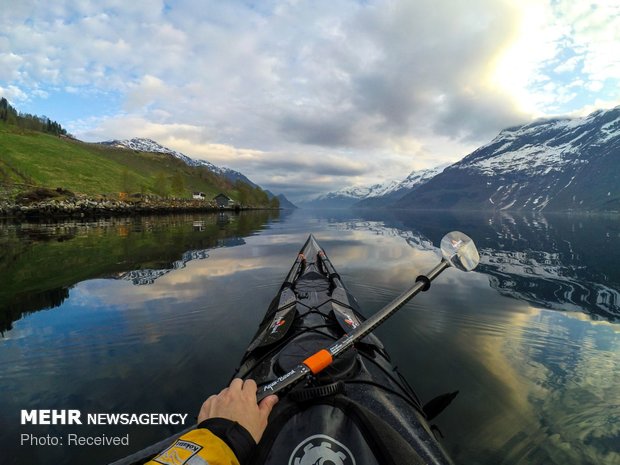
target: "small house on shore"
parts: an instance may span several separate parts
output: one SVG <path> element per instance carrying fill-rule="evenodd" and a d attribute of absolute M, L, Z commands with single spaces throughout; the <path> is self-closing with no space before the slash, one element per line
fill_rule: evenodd
<path fill-rule="evenodd" d="M 193 199 L 198 200 L 205 200 L 206 196 L 205 193 L 201 192 L 193 192 Z"/>
<path fill-rule="evenodd" d="M 217 204 L 218 208 L 226 208 L 231 207 L 234 205 L 234 201 L 230 198 L 224 194 L 220 193 L 213 199 Z"/>

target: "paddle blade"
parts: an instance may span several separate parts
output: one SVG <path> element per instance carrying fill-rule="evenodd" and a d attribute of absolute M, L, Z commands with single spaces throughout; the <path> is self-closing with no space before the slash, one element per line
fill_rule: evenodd
<path fill-rule="evenodd" d="M 470 271 L 476 268 L 480 260 L 479 254 L 473 240 L 463 233 L 458 231 L 454 231 L 445 235 L 441 241 L 441 250 L 443 258 L 449 262 L 454 267 L 463 271 Z"/>

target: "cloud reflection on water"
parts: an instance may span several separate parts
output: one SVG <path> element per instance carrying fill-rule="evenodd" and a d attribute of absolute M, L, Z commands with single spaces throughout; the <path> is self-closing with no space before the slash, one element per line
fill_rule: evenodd
<path fill-rule="evenodd" d="M 58 309 L 32 314 L 16 323 L 0 346 L 0 361 L 5 368 L 0 386 L 7 395 L 0 402 L 1 411 L 15 412 L 24 406 L 47 408 L 53 405 L 104 411 L 123 411 L 131 408 L 158 411 L 194 411 L 204 395 L 218 390 L 227 380 L 308 233 L 314 232 L 366 314 L 374 313 L 412 283 L 416 276 L 437 264 L 438 254 L 428 246 L 434 231 L 416 236 L 411 229 L 351 218 L 298 216 L 292 220 L 275 224 L 255 235 L 247 236 L 242 246 L 211 250 L 207 259 L 188 262 L 185 268 L 173 270 L 147 286 L 135 286 L 127 281 L 96 279 L 81 282 L 71 289 L 69 297 Z M 445 391 L 460 389 L 459 398 L 436 420 L 446 436 L 446 445 L 458 464 L 614 464 L 620 461 L 618 449 L 620 398 L 620 325 L 592 319 L 589 315 L 547 310 L 525 300 L 501 295 L 484 272 L 465 273 L 449 270 L 435 281 L 429 293 L 421 294 L 377 331 L 403 373 L 425 401 Z M 132 432 L 146 444 L 165 431 Z M 436 230 L 456 229 L 453 221 L 447 221 Z M 11 429 L 0 420 L 4 432 Z"/>

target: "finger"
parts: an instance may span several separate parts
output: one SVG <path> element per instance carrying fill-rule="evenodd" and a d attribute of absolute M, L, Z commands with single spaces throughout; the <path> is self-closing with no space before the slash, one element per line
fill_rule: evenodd
<path fill-rule="evenodd" d="M 204 401 L 201 407 L 201 411 L 205 411 L 208 410 L 213 402 L 213 400 L 218 396 L 214 395 L 212 395 Z"/>
<path fill-rule="evenodd" d="M 265 398 L 260 402 L 259 407 L 260 412 L 266 417 L 268 417 L 272 410 L 274 406 L 278 403 L 279 399 L 277 395 L 270 395 Z"/>
<path fill-rule="evenodd" d="M 247 379 L 243 384 L 242 390 L 245 392 L 256 393 L 257 389 L 257 385 L 255 381 L 252 379 Z"/>
<path fill-rule="evenodd" d="M 204 420 L 210 417 L 210 412 L 213 402 L 213 400 L 217 397 L 216 395 L 212 395 L 203 403 L 201 408 L 197 417 L 197 422 L 198 424 L 202 422 Z"/>
<path fill-rule="evenodd" d="M 233 391 L 240 391 L 242 388 L 243 384 L 243 380 L 239 378 L 234 378 L 230 384 L 229 389 Z"/>
<path fill-rule="evenodd" d="M 215 395 L 212 395 L 205 400 L 205 402 L 203 402 L 203 406 L 204 406 L 211 401 L 211 402 L 218 396 L 214 394 Z"/>

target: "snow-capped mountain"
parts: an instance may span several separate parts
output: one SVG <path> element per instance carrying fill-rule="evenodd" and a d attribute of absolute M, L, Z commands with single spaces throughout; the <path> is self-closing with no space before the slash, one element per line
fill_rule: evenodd
<path fill-rule="evenodd" d="M 214 173 L 224 177 L 233 183 L 240 180 L 254 187 L 258 187 L 256 184 L 249 180 L 246 176 L 239 172 L 225 167 L 219 167 L 205 160 L 200 160 L 194 159 L 180 152 L 167 148 L 152 140 L 147 138 L 135 138 L 127 140 L 113 140 L 99 143 L 105 145 L 145 152 L 157 153 L 161 153 L 170 155 L 181 160 L 189 166 L 198 167 L 205 167 Z"/>
<path fill-rule="evenodd" d="M 408 190 L 419 187 L 424 184 L 437 175 L 443 171 L 450 164 L 443 164 L 432 168 L 423 170 L 415 171 L 409 174 L 409 176 L 399 183 L 396 187 L 392 192 L 396 192 L 401 191 Z M 386 192 L 386 194 L 391 193 L 391 192 Z"/>
<path fill-rule="evenodd" d="M 384 205 L 399 199 L 416 188 L 422 185 L 442 171 L 448 165 L 442 165 L 434 168 L 412 172 L 408 177 L 401 181 L 392 180 L 381 184 L 376 184 L 368 187 L 362 186 L 357 186 L 347 187 L 334 192 L 330 192 L 326 194 L 322 194 L 304 205 L 314 207 L 343 208 L 352 206 L 366 208 Z"/>
<path fill-rule="evenodd" d="M 360 186 L 349 186 L 334 192 L 322 194 L 309 201 L 304 203 L 304 207 L 317 208 L 346 208 L 351 206 L 361 200 L 378 195 L 393 187 L 396 181 L 392 181 L 385 184 L 376 184 L 370 187 Z"/>
<path fill-rule="evenodd" d="M 415 191 L 415 195 L 407 194 L 394 204 L 400 208 L 491 210 L 514 210 L 557 211 L 585 210 L 594 211 L 620 211 L 620 106 L 610 110 L 599 110 L 584 118 L 575 119 L 563 118 L 541 120 L 522 126 L 505 129 L 492 141 L 449 167 Z"/>
<path fill-rule="evenodd" d="M 422 170 L 414 171 L 407 176 L 403 181 L 387 183 L 384 190 L 376 195 L 367 197 L 361 200 L 353 206 L 357 208 L 375 208 L 385 206 L 395 202 L 425 184 L 444 170 L 450 164 L 443 164 L 433 168 Z"/>

